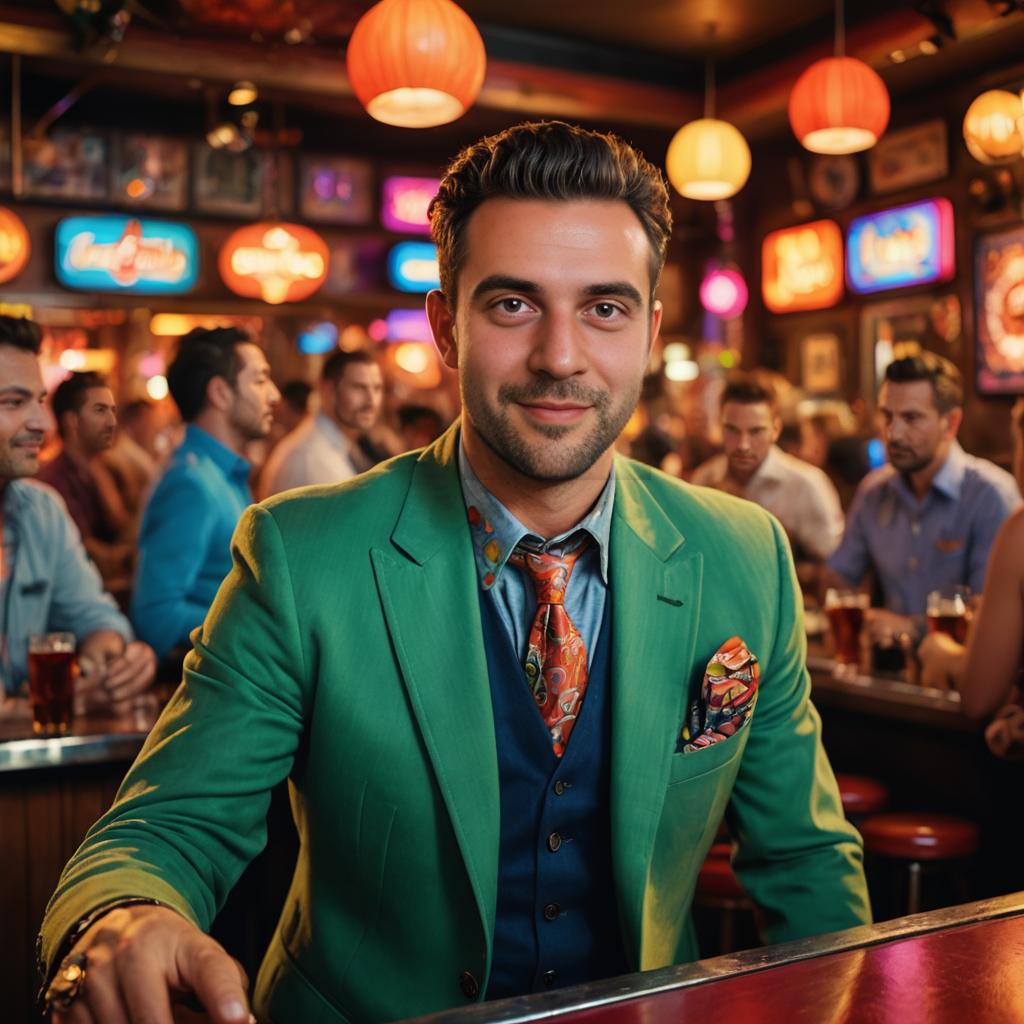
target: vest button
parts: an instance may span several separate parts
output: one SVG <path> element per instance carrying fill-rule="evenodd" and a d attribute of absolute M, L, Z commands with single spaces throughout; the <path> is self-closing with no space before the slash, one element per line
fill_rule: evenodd
<path fill-rule="evenodd" d="M 562 838 L 559 833 L 556 831 L 549 834 L 547 838 L 547 845 L 549 850 L 553 853 L 558 851 L 562 843 Z"/>
<path fill-rule="evenodd" d="M 555 986 L 557 979 L 557 972 L 554 970 L 548 970 L 542 977 L 542 983 L 545 988 L 549 989 Z"/>
<path fill-rule="evenodd" d="M 561 912 L 560 904 L 555 903 L 549 903 L 543 907 L 543 917 L 548 921 L 553 921 L 557 919 Z"/>
<path fill-rule="evenodd" d="M 473 974 L 468 971 L 463 971 L 459 978 L 459 986 L 464 996 L 468 999 L 475 999 L 479 993 L 479 984 Z"/>
<path fill-rule="evenodd" d="M 566 783 L 559 779 L 554 784 L 554 790 L 555 794 L 559 796 L 563 795 L 568 787 L 567 787 Z"/>

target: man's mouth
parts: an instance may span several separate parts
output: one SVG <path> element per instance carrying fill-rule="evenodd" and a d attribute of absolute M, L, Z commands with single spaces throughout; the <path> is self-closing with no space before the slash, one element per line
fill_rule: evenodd
<path fill-rule="evenodd" d="M 548 424 L 569 424 L 578 421 L 590 407 L 584 404 L 547 401 L 526 401 L 518 403 L 529 417 Z"/>

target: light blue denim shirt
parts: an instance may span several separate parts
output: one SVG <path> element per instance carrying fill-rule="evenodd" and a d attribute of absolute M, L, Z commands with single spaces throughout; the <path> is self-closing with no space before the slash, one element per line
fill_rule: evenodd
<path fill-rule="evenodd" d="M 567 544 L 580 530 L 590 535 L 594 541 L 575 564 L 565 595 L 565 610 L 581 634 L 590 664 L 600 632 L 608 586 L 608 552 L 615 492 L 614 468 L 593 509 L 575 526 L 548 541 L 527 530 L 477 478 L 460 443 L 459 466 L 462 489 L 468 515 L 481 588 L 491 592 L 498 615 L 522 660 L 526 657 L 530 630 L 537 606 L 534 590 L 523 572 L 514 566 L 507 567 L 508 557 L 522 538 L 538 550 L 559 552 L 576 547 L 577 541 Z"/>
<path fill-rule="evenodd" d="M 188 425 L 182 444 L 176 450 L 145 507 L 139 538 L 139 559 L 130 613 L 140 637 L 151 644 L 160 658 L 176 646 L 189 644 L 189 633 L 202 623 L 220 585 L 231 567 L 230 541 L 241 514 L 253 501 L 249 482 L 250 464 L 199 427 Z"/>
<path fill-rule="evenodd" d="M 98 572 L 84 550 L 78 531 L 58 494 L 45 484 L 27 479 L 10 481 L 1 495 L 4 530 L 4 546 L 8 575 L 0 590 L 2 605 L 2 656 L 0 662 L 3 690 L 10 694 L 20 692 L 27 678 L 27 646 L 29 635 L 52 631 L 71 631 L 79 642 L 97 630 L 109 628 L 130 641 L 134 639 L 128 620 L 119 612 L 113 598 L 105 592 Z"/>
<path fill-rule="evenodd" d="M 852 584 L 858 584 L 873 567 L 883 590 L 885 608 L 903 615 L 924 616 L 929 592 L 947 584 L 965 584 L 980 594 L 993 541 L 1004 520 L 1022 501 L 1013 476 L 991 463 L 967 454 L 956 442 L 924 498 L 919 501 L 899 472 L 887 464 L 864 478 L 848 511 L 846 528 L 840 546 L 827 562 L 831 568 Z"/>

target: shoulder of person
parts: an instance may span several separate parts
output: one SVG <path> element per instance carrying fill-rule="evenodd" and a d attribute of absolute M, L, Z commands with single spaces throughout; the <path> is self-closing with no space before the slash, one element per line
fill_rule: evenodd
<path fill-rule="evenodd" d="M 967 473 L 976 476 L 982 485 L 997 491 L 1000 496 L 1014 499 L 1014 505 L 1020 500 L 1020 494 L 1015 477 L 1007 471 L 989 460 L 968 454 Z"/>
<path fill-rule="evenodd" d="M 717 453 L 695 468 L 692 474 L 691 483 L 698 486 L 707 486 L 721 479 L 725 472 L 726 456 L 722 453 Z"/>
<path fill-rule="evenodd" d="M 24 509 L 34 516 L 42 516 L 54 522 L 70 516 L 64 499 L 57 489 L 47 482 L 36 477 L 30 477 L 15 481 L 10 485 L 18 496 L 19 501 L 24 502 Z"/>

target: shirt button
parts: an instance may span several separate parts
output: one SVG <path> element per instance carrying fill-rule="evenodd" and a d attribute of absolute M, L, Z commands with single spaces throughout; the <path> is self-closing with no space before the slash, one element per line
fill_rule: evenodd
<path fill-rule="evenodd" d="M 913 521 L 911 525 L 912 534 L 917 535 L 920 533 L 920 523 L 917 521 Z"/>
<path fill-rule="evenodd" d="M 918 567 L 919 563 L 917 557 L 912 557 L 908 559 L 907 566 L 910 571 L 915 571 Z"/>
<path fill-rule="evenodd" d="M 556 830 L 547 836 L 547 845 L 549 850 L 553 853 L 558 851 L 562 843 L 562 838 Z"/>
<path fill-rule="evenodd" d="M 553 921 L 557 919 L 561 912 L 560 904 L 555 903 L 549 903 L 543 907 L 543 918 L 548 921 Z"/>
<path fill-rule="evenodd" d="M 563 795 L 568 787 L 566 783 L 560 779 L 555 781 L 554 786 L 554 793 L 559 796 Z"/>
<path fill-rule="evenodd" d="M 548 970 L 542 977 L 542 983 L 545 988 L 550 989 L 557 983 L 557 972 L 554 970 Z"/>
<path fill-rule="evenodd" d="M 479 984 L 473 974 L 468 971 L 463 971 L 459 978 L 459 986 L 464 996 L 468 999 L 475 999 L 479 992 Z"/>

